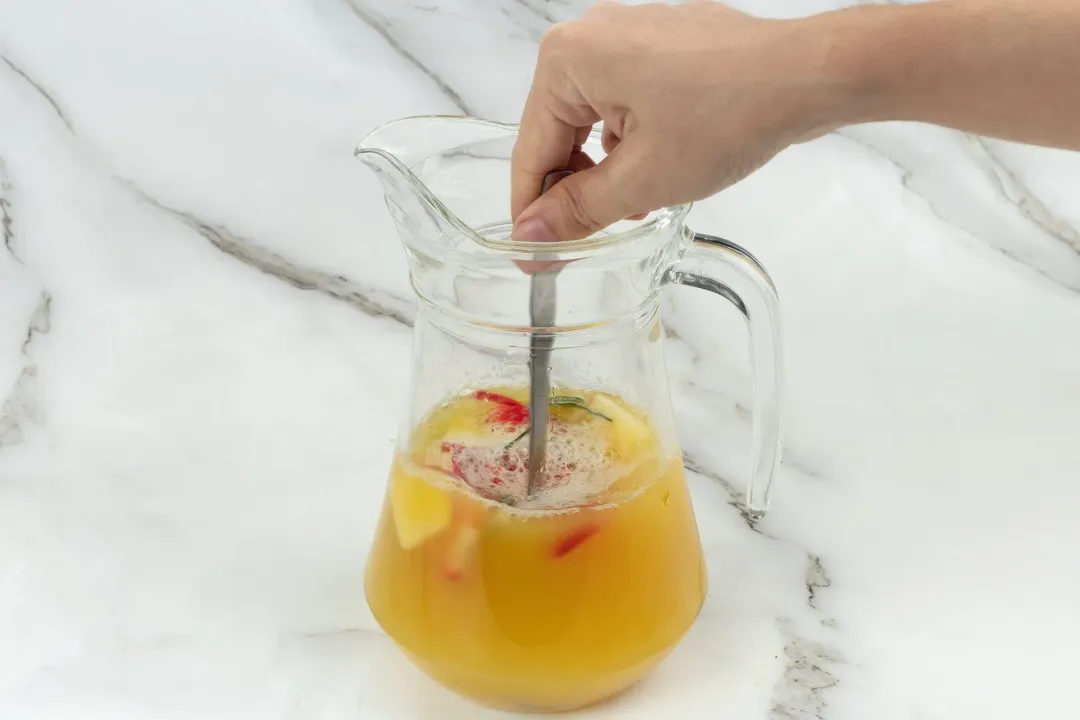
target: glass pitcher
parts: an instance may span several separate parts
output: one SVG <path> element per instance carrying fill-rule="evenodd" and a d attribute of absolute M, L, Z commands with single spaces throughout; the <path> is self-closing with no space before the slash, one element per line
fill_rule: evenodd
<path fill-rule="evenodd" d="M 419 667 L 441 684 L 484 705 L 521 711 L 560 711 L 594 704 L 632 685 L 666 656 L 693 624 L 706 595 L 705 566 L 684 474 L 665 373 L 658 299 L 666 285 L 676 283 L 709 290 L 728 299 L 746 316 L 750 330 L 754 400 L 753 461 L 745 509 L 754 520 L 764 516 L 780 450 L 780 351 L 777 295 L 768 275 L 750 253 L 727 241 L 693 233 L 684 225 L 689 205 L 663 209 L 637 221 L 623 221 L 583 241 L 530 243 L 511 241 L 509 169 L 517 126 L 466 118 L 420 117 L 391 122 L 366 136 L 355 153 L 380 178 L 388 207 L 404 245 L 419 306 L 414 329 L 411 394 L 399 433 L 386 499 L 367 564 L 365 586 L 368 604 L 381 626 Z M 540 476 L 528 482 L 529 350 L 533 332 L 549 337 L 551 386 L 546 460 Z M 529 278 L 519 263 L 540 259 L 556 262 L 557 310 L 553 327 L 529 327 Z M 596 131 L 583 148 L 597 162 L 604 156 Z"/>

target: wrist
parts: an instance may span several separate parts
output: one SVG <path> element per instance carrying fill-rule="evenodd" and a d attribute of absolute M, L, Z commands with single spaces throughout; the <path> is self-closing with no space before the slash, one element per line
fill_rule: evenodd
<path fill-rule="evenodd" d="M 877 119 L 886 103 L 877 70 L 871 70 L 866 63 L 871 54 L 866 37 L 868 14 L 876 14 L 877 7 L 859 7 L 815 15 L 804 18 L 777 23 L 778 32 L 773 38 L 779 73 L 791 82 L 781 83 L 790 102 L 785 104 L 792 115 L 791 125 L 798 135 L 797 141 L 808 140 L 845 126 Z"/>
<path fill-rule="evenodd" d="M 781 69 L 786 77 L 797 79 L 795 111 L 819 122 L 826 131 L 850 124 L 879 121 L 919 121 L 993 137 L 1064 147 L 1080 146 L 1076 120 L 1080 113 L 1080 95 L 1068 72 L 1080 64 L 1080 49 L 1075 41 L 1078 24 L 1075 0 L 987 0 L 980 2 L 943 0 L 912 5 L 863 6 L 791 21 L 786 40 L 800 49 L 795 62 L 786 61 Z"/>
<path fill-rule="evenodd" d="M 821 91 L 819 114 L 831 129 L 866 122 L 918 119 L 918 99 L 929 94 L 940 70 L 932 59 L 940 12 L 950 3 L 934 2 L 917 6 L 864 6 L 826 13 L 801 20 L 800 32 L 813 47 L 813 65 L 817 74 Z"/>

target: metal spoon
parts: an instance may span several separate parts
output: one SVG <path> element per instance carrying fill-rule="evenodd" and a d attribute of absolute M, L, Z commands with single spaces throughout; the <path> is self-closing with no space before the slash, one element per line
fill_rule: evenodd
<path fill-rule="evenodd" d="M 553 333 L 542 329 L 554 328 L 556 309 L 556 277 L 559 271 L 557 267 L 553 269 L 533 272 L 530 278 L 530 348 L 529 431 L 530 443 L 527 494 L 531 497 L 536 489 L 547 455 L 550 386 L 550 357 L 555 338 Z M 572 173 L 568 171 L 554 171 L 544 178 L 542 193 L 547 191 L 558 182 Z M 538 256 L 538 260 L 550 259 Z"/>

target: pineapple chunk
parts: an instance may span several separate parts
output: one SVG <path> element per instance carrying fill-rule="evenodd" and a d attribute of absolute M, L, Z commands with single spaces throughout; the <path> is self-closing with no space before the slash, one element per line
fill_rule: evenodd
<path fill-rule="evenodd" d="M 585 400 L 589 407 L 611 419 L 611 428 L 610 433 L 612 450 L 620 459 L 627 460 L 631 459 L 647 446 L 651 439 L 651 430 L 643 419 L 621 403 L 602 393 L 591 393 Z"/>
<path fill-rule="evenodd" d="M 439 486 L 445 484 L 441 474 L 433 470 L 414 469 L 401 472 L 395 476 L 391 490 L 391 499 L 396 530 L 401 547 L 407 550 L 418 546 L 447 527 L 452 522 L 453 504 L 450 491 Z"/>

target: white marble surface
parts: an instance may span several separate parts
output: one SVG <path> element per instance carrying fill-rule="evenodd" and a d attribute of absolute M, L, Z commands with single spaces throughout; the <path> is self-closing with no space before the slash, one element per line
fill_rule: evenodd
<path fill-rule="evenodd" d="M 349 153 L 363 133 L 385 120 L 417 113 L 462 112 L 512 121 L 524 99 L 538 36 L 550 22 L 580 13 L 584 0 L 0 0 L 0 672 L 0 717 L 5 720 L 494 718 L 423 679 L 378 630 L 362 600 L 361 573 L 397 424 L 376 407 L 399 404 L 405 387 L 411 306 L 401 255 L 376 183 Z M 787 443 L 773 513 L 753 531 L 730 504 L 744 482 L 748 441 L 745 333 L 733 314 L 686 290 L 667 298 L 671 374 L 712 579 L 707 607 L 688 639 L 651 679 L 620 700 L 582 717 L 805 720 L 1078 717 L 1080 704 L 1075 678 L 1080 621 L 1080 157 L 905 124 L 856 128 L 786 152 L 755 177 L 695 209 L 695 226 L 742 242 L 767 264 L 782 294 L 787 348 Z M 829 2 L 749 0 L 741 6 L 774 16 L 825 8 Z"/>

